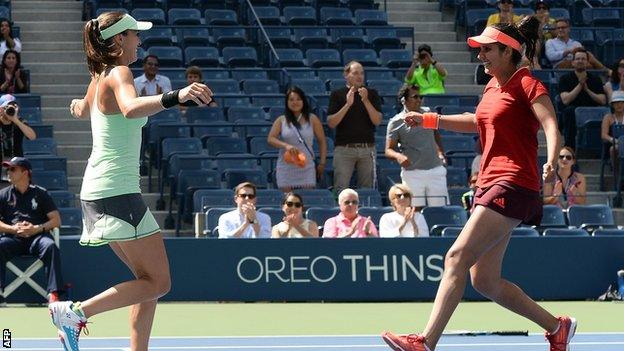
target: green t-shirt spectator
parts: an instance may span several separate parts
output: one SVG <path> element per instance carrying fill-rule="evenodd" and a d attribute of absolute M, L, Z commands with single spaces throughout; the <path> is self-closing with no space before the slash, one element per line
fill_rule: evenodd
<path fill-rule="evenodd" d="M 439 94 L 445 94 L 444 81 L 444 77 L 440 75 L 433 65 L 430 65 L 426 71 L 421 67 L 416 68 L 410 78 L 406 79 L 406 83 L 419 85 L 420 89 L 420 94 L 424 95 Z"/>

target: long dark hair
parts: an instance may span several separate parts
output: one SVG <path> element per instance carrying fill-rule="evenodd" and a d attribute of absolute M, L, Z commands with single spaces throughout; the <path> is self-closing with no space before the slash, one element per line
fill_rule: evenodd
<path fill-rule="evenodd" d="M 84 48 L 87 58 L 87 63 L 89 71 L 93 76 L 97 75 L 103 72 L 106 66 L 114 66 L 117 60 L 123 53 L 123 49 L 115 43 L 113 37 L 103 40 L 101 36 L 101 31 L 109 27 L 119 21 L 125 14 L 121 12 L 104 12 L 96 19 L 88 21 L 85 25 L 83 33 L 83 42 Z M 127 35 L 127 30 L 120 34 Z"/>
<path fill-rule="evenodd" d="M 536 51 L 536 47 L 539 37 L 539 31 L 540 21 L 534 16 L 526 16 L 517 24 L 498 23 L 494 25 L 495 28 L 517 40 L 521 45 L 525 44 L 526 47 L 525 54 L 531 65 L 532 65 Z M 512 61 L 516 66 L 522 61 L 522 54 L 515 50 L 513 50 Z M 505 49 L 506 45 L 499 43 L 498 44 L 502 51 Z"/>
<path fill-rule="evenodd" d="M 309 117 L 310 110 L 308 101 L 302 89 L 296 86 L 292 86 L 285 92 L 285 105 L 284 114 L 287 122 L 293 125 L 299 130 L 301 126 L 297 120 L 298 116 L 295 116 L 293 112 L 288 107 L 288 102 L 290 94 L 293 93 L 297 94 L 303 101 L 303 105 L 301 113 L 306 122 L 309 122 L 310 118 Z"/>
<path fill-rule="evenodd" d="M 5 21 L 8 24 L 9 28 L 9 37 L 13 39 L 15 39 L 14 38 L 12 30 L 12 23 L 9 19 L 5 18 L 0 18 L 0 27 Z"/>
<path fill-rule="evenodd" d="M 15 67 L 13 71 L 15 71 L 20 68 L 21 68 L 21 57 L 20 53 L 14 50 L 10 49 L 7 49 L 3 55 L 2 60 L 0 65 L 2 69 L 6 69 L 5 61 L 8 55 L 13 53 L 16 57 L 16 63 Z"/>
<path fill-rule="evenodd" d="M 620 62 L 624 61 L 624 57 L 622 57 L 613 64 L 611 78 L 610 76 L 610 81 L 612 84 L 613 85 L 620 84 L 620 77 L 618 71 Z"/>
<path fill-rule="evenodd" d="M 289 192 L 285 194 L 282 200 L 282 206 L 286 204 L 288 198 L 292 196 L 292 197 L 296 197 L 300 202 L 302 206 L 302 210 L 304 213 L 304 203 L 302 197 L 302 196 L 294 192 Z"/>

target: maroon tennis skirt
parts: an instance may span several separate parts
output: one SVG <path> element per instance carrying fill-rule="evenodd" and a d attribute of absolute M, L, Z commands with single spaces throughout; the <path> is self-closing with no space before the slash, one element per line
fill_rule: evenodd
<path fill-rule="evenodd" d="M 543 211 L 543 202 L 538 192 L 525 188 L 509 182 L 502 181 L 485 188 L 477 188 L 474 195 L 473 209 L 477 204 L 491 209 L 507 217 L 518 219 L 523 223 L 529 225 L 540 225 Z"/>

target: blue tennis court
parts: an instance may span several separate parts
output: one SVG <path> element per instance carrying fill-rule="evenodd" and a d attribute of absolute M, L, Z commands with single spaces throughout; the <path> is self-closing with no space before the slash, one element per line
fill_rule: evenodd
<path fill-rule="evenodd" d="M 149 350 L 209 350 L 213 351 L 238 350 L 243 351 L 276 350 L 308 350 L 331 351 L 390 350 L 378 336 L 364 335 L 355 336 L 268 336 L 234 337 L 156 337 L 152 339 Z M 444 336 L 436 350 L 526 351 L 547 351 L 547 344 L 544 339 L 543 335 L 532 334 L 528 336 Z M 619 351 L 624 349 L 624 333 L 581 333 L 574 336 L 571 351 Z M 98 338 L 84 337 L 81 341 L 81 350 L 97 351 L 101 350 L 124 351 L 129 351 L 129 340 L 125 338 Z M 59 350 L 61 347 L 57 339 L 44 338 L 46 339 L 14 339 L 12 349 L 24 351 L 38 351 Z"/>

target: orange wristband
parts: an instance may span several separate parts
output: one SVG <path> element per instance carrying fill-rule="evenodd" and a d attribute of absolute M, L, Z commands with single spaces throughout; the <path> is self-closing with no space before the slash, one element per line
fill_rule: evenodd
<path fill-rule="evenodd" d="M 439 116 L 437 113 L 433 112 L 427 112 L 423 114 L 423 119 L 422 124 L 423 128 L 428 129 L 438 129 L 439 120 Z"/>

